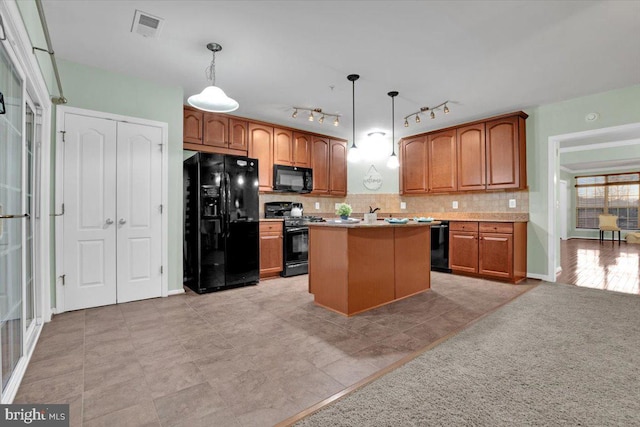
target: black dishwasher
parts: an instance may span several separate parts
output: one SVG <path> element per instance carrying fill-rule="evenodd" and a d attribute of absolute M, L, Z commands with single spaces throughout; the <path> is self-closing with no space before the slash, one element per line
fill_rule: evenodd
<path fill-rule="evenodd" d="M 449 221 L 440 221 L 441 224 L 431 226 L 431 270 L 441 272 L 451 273 L 451 269 L 449 267 Z"/>

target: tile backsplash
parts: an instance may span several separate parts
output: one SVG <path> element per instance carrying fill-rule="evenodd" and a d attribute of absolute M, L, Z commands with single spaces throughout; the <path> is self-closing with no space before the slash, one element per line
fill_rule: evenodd
<path fill-rule="evenodd" d="M 432 195 L 403 196 L 398 194 L 350 194 L 345 197 L 322 197 L 284 193 L 260 195 L 260 213 L 262 218 L 265 202 L 282 201 L 303 202 L 305 215 L 333 216 L 335 211 L 334 204 L 345 202 L 352 206 L 354 214 L 362 214 L 369 211 L 369 206 L 380 208 L 379 216 L 428 214 L 449 213 L 482 213 L 529 214 L 529 195 L 528 190 L 511 192 L 505 191 Z M 509 208 L 509 200 L 515 200 L 515 208 Z M 406 209 L 401 209 L 401 202 L 406 203 Z M 453 203 L 457 202 L 458 209 L 453 208 Z M 319 209 L 315 208 L 315 203 L 319 203 Z"/>

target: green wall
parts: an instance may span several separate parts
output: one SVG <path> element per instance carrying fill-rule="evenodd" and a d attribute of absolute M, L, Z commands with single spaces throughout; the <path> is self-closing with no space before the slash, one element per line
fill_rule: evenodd
<path fill-rule="evenodd" d="M 548 233 L 549 228 L 548 209 L 549 211 L 548 194 L 549 168 L 555 169 L 559 177 L 559 160 L 549 166 L 549 137 L 577 132 L 640 122 L 640 85 L 630 87 L 578 98 L 558 103 L 541 106 L 526 111 L 529 115 L 527 122 L 527 164 L 529 191 L 530 219 L 528 226 L 528 272 L 544 276 L 548 274 L 547 261 L 549 252 Z M 585 122 L 585 115 L 596 111 L 600 116 L 596 122 Z"/>
<path fill-rule="evenodd" d="M 183 91 L 181 87 L 163 85 L 133 77 L 75 63 L 58 58 L 58 64 L 65 96 L 68 100 L 68 106 L 164 122 L 168 123 L 168 161 L 169 165 L 168 178 L 169 185 L 168 192 L 168 250 L 169 264 L 167 268 L 169 290 L 182 289 L 182 186 L 182 177 Z"/>

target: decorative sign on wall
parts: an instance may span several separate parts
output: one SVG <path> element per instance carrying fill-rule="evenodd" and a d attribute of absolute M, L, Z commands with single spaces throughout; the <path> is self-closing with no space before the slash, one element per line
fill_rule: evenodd
<path fill-rule="evenodd" d="M 383 178 L 381 174 L 377 170 L 372 164 L 367 173 L 363 179 L 363 184 L 366 189 L 374 191 L 380 189 L 383 183 Z"/>

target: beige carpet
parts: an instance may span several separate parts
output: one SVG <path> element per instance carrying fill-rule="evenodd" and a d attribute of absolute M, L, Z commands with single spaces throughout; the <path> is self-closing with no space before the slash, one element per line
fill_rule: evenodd
<path fill-rule="evenodd" d="M 297 426 L 536 426 L 559 425 L 601 426 L 640 425 L 640 296 L 554 284 L 544 283 L 443 343 L 389 374 L 299 422 Z"/>

